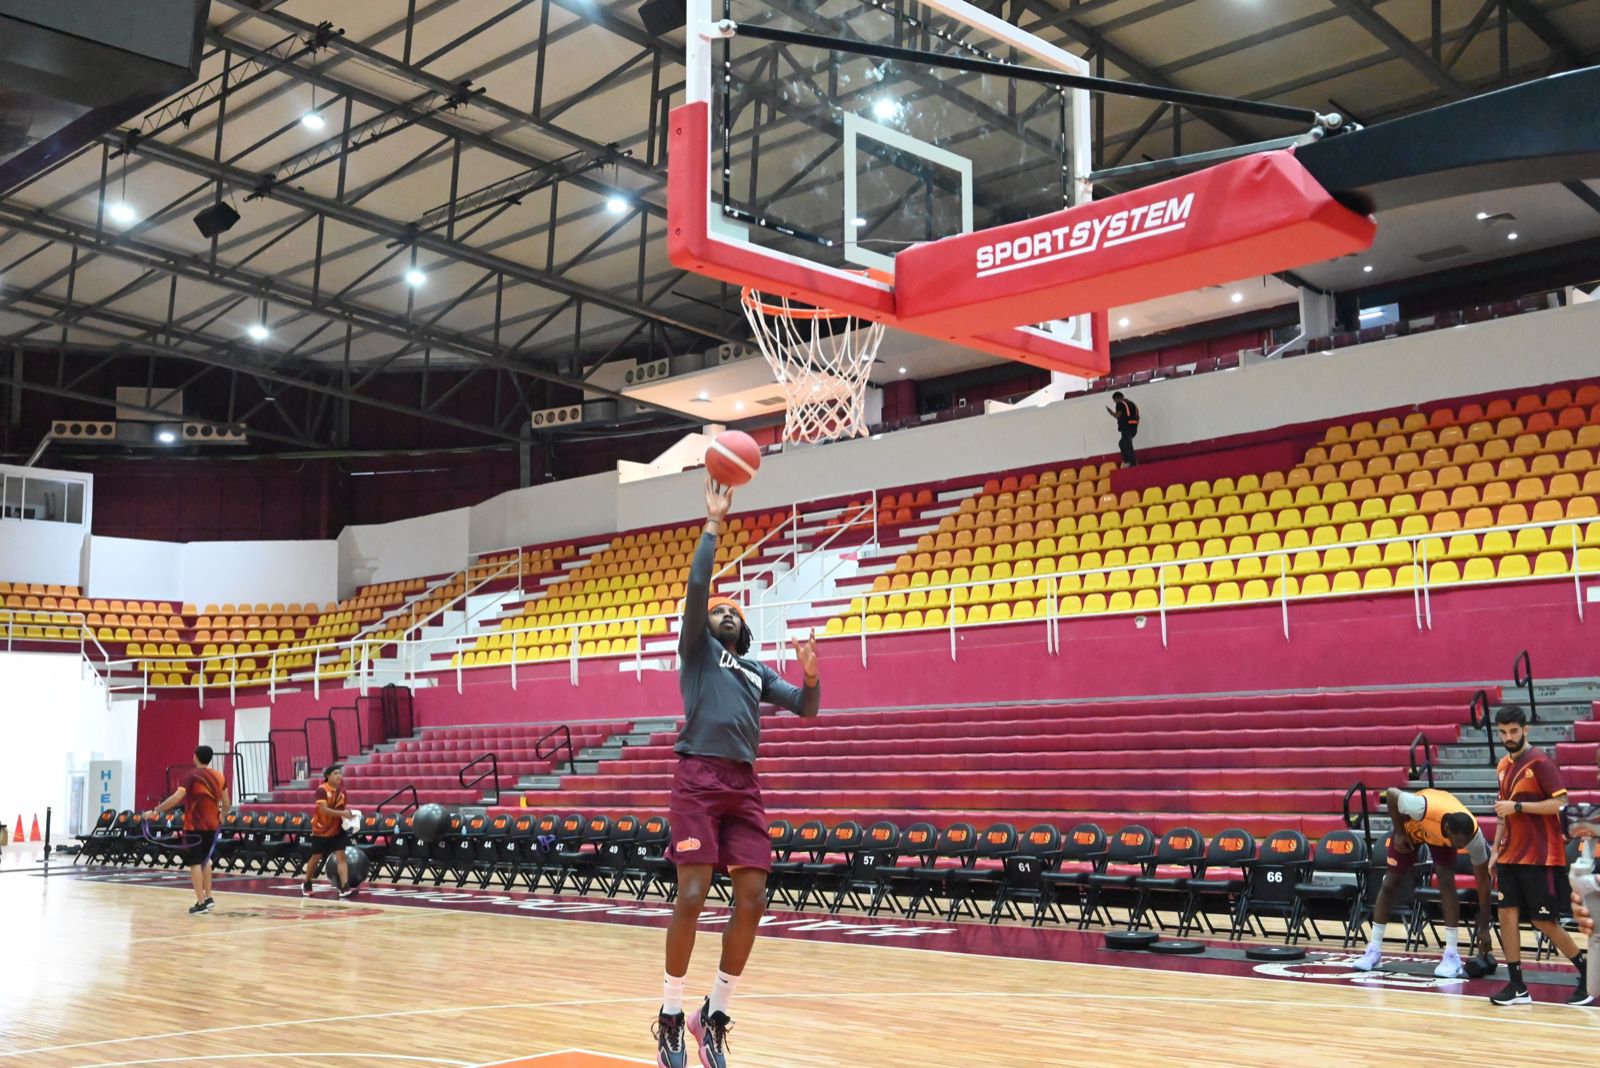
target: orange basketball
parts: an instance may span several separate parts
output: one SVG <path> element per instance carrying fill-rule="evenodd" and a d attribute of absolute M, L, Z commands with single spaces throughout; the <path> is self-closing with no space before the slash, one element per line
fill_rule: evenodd
<path fill-rule="evenodd" d="M 738 431 L 725 431 L 717 436 L 708 447 L 704 463 L 715 482 L 728 486 L 740 486 L 750 481 L 759 469 L 761 461 L 760 447 L 748 434 Z"/>

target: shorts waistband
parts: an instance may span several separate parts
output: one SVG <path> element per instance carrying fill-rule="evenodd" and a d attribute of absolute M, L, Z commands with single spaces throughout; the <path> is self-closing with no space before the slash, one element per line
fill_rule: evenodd
<path fill-rule="evenodd" d="M 718 756 L 695 754 L 678 754 L 679 760 L 694 760 L 712 763 L 733 769 L 747 771 L 753 771 L 753 765 L 748 763 Z"/>

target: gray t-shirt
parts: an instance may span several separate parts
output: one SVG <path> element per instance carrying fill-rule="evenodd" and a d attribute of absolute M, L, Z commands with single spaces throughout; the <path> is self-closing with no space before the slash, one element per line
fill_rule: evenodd
<path fill-rule="evenodd" d="M 802 708 L 803 690 L 785 680 L 763 662 L 733 654 L 709 630 L 707 604 L 717 539 L 704 533 L 692 561 L 679 640 L 680 686 L 686 722 L 673 749 L 679 754 L 717 757 L 750 765 L 755 764 L 760 738 L 760 703 L 767 702 L 797 713 Z"/>

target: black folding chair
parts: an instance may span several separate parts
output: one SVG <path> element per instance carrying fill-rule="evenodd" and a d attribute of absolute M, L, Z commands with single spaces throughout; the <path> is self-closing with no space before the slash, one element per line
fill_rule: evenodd
<path fill-rule="evenodd" d="M 863 833 L 860 824 L 852 820 L 846 820 L 829 830 L 816 860 L 801 862 L 798 872 L 801 892 L 795 907 L 796 911 L 803 912 L 814 890 L 822 883 L 835 880 L 851 866 L 854 855 L 862 843 Z M 819 900 L 824 896 L 819 893 Z"/>
<path fill-rule="evenodd" d="M 1034 922 L 1038 923 L 1046 901 L 1044 876 L 1061 858 L 1061 840 L 1059 832 L 1053 825 L 1041 824 L 1029 829 L 1020 837 L 1017 851 L 1004 859 L 1003 877 L 996 887 L 989 918 L 990 924 L 997 924 L 1003 916 L 1021 921 L 1022 915 L 1016 904 L 1034 902 Z"/>
<path fill-rule="evenodd" d="M 975 902 L 980 899 L 994 900 L 1006 874 L 1005 859 L 1018 851 L 1018 833 L 1011 823 L 994 823 L 980 835 L 970 866 L 949 872 L 945 881 L 947 897 L 946 920 L 954 921 L 963 915 L 981 918 Z"/>
<path fill-rule="evenodd" d="M 1079 929 L 1086 928 L 1089 922 L 1089 876 L 1103 871 L 1107 862 L 1108 846 L 1104 830 L 1095 823 L 1083 823 L 1074 827 L 1062 840 L 1060 860 L 1055 870 L 1045 871 L 1041 877 L 1043 901 L 1035 917 L 1034 926 L 1039 926 L 1047 918 L 1054 917 L 1066 923 L 1065 914 L 1061 907 L 1062 899 L 1069 894 L 1076 899 L 1079 909 Z"/>
<path fill-rule="evenodd" d="M 939 837 L 937 829 L 930 823 L 917 823 L 906 829 L 900 840 L 899 848 L 894 859 L 874 861 L 875 871 L 873 877 L 874 890 L 872 899 L 867 909 L 869 915 L 878 915 L 885 902 L 900 910 L 899 898 L 902 891 L 908 891 L 913 886 L 915 877 L 911 874 L 918 866 L 931 865 Z"/>
<path fill-rule="evenodd" d="M 1336 919 L 1341 923 L 1343 932 L 1342 945 L 1346 948 L 1359 939 L 1362 927 L 1361 914 L 1369 868 L 1368 851 L 1365 838 L 1348 829 L 1339 829 L 1328 833 L 1319 841 L 1307 876 L 1294 884 L 1294 904 L 1286 939 L 1291 945 L 1305 934 L 1306 925 L 1319 941 L 1324 937 L 1317 925 L 1317 919 Z"/>
<path fill-rule="evenodd" d="M 1200 872 L 1186 882 L 1186 899 L 1176 936 L 1183 938 L 1195 931 L 1197 921 L 1203 923 L 1208 933 L 1216 933 L 1218 929 L 1209 918 L 1212 911 L 1205 906 L 1215 900 L 1220 906 L 1216 912 L 1229 918 L 1229 931 L 1237 929 L 1240 911 L 1258 846 L 1252 834 L 1242 828 L 1227 828 L 1215 835 L 1207 847 Z"/>
<path fill-rule="evenodd" d="M 1135 878 L 1134 883 L 1138 895 L 1131 917 L 1130 928 L 1137 929 L 1146 925 L 1146 914 L 1153 918 L 1155 926 L 1164 932 L 1169 929 L 1160 917 L 1160 906 L 1165 903 L 1176 911 L 1181 926 L 1188 896 L 1187 883 L 1198 875 L 1203 863 L 1206 846 L 1204 838 L 1195 828 L 1181 827 L 1166 831 L 1158 844 L 1151 871 Z"/>
<path fill-rule="evenodd" d="M 1085 912 L 1089 917 L 1102 918 L 1107 925 L 1115 924 L 1110 908 L 1120 905 L 1125 911 L 1127 923 L 1131 928 L 1133 922 L 1133 912 L 1138 897 L 1134 882 L 1139 876 L 1148 874 L 1155 857 L 1156 839 L 1149 829 L 1141 825 L 1127 825 L 1110 836 L 1104 868 L 1088 876 Z"/>
<path fill-rule="evenodd" d="M 1268 934 L 1262 918 L 1277 915 L 1287 926 L 1294 913 L 1296 898 L 1294 886 L 1304 880 L 1304 873 L 1309 867 L 1310 846 L 1304 835 L 1297 830 L 1278 830 L 1262 841 L 1255 864 L 1251 866 L 1244 898 L 1240 905 L 1230 940 L 1237 940 L 1245 934 L 1257 931 L 1264 937 Z"/>

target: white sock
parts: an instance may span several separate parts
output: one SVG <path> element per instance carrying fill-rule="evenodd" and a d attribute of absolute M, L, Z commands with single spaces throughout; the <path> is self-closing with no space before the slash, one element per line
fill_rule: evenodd
<path fill-rule="evenodd" d="M 1371 938 L 1369 942 L 1368 949 L 1377 951 L 1381 953 L 1382 945 L 1385 936 L 1386 924 L 1373 923 Z"/>
<path fill-rule="evenodd" d="M 713 1014 L 720 1011 L 727 1015 L 729 1004 L 739 982 L 740 976 L 728 974 L 719 970 L 710 995 L 709 1004 L 709 1012 Z"/>
<path fill-rule="evenodd" d="M 670 973 L 664 972 L 662 1002 L 662 1011 L 668 1015 L 675 1015 L 683 1012 L 683 1005 L 686 983 L 686 976 L 673 977 Z"/>
<path fill-rule="evenodd" d="M 1444 929 L 1445 941 L 1445 953 L 1459 956 L 1459 929 L 1454 927 Z"/>

